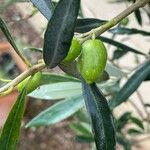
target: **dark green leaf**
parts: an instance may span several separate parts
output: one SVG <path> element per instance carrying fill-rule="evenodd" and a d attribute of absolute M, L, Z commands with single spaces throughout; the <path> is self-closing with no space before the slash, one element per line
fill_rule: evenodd
<path fill-rule="evenodd" d="M 93 130 L 94 134 L 94 137 L 96 144 L 98 150 L 115 150 L 115 145 L 116 143 L 115 138 L 115 134 L 113 122 L 113 117 L 112 119 L 111 113 L 108 106 L 107 101 L 97 87 L 95 83 L 90 85 L 84 82 L 83 85 L 83 91 L 86 105 L 87 109 L 88 110 L 91 117 Z"/>
<path fill-rule="evenodd" d="M 0 139 L 0 149 L 3 150 L 15 150 L 16 148 L 17 143 L 19 138 L 21 123 L 23 117 L 25 106 L 25 100 L 26 92 L 26 88 L 24 88 L 20 94 L 17 100 L 9 114 L 9 115 L 6 121 L 1 134 Z"/>
<path fill-rule="evenodd" d="M 94 142 L 94 138 L 91 136 L 87 136 L 77 135 L 76 138 L 77 141 L 81 143 L 93 143 Z"/>
<path fill-rule="evenodd" d="M 59 64 L 59 66 L 63 71 L 69 75 L 70 75 L 79 79 L 83 79 L 82 78 L 77 68 L 77 64 L 76 63 L 78 62 L 75 61 L 74 61 L 67 63 L 63 63 Z"/>
<path fill-rule="evenodd" d="M 75 117 L 81 122 L 90 123 L 90 119 L 88 114 L 87 113 L 86 109 L 84 108 L 80 110 L 75 113 Z"/>
<path fill-rule="evenodd" d="M 54 10 L 51 0 L 31 0 L 31 1 L 43 15 L 44 15 L 49 21 L 52 15 L 53 11 L 53 8 Z"/>
<path fill-rule="evenodd" d="M 128 99 L 130 95 L 134 93 L 134 92 L 140 85 L 145 79 L 149 73 L 150 71 L 150 60 L 148 60 L 139 67 L 137 69 L 133 75 L 132 75 L 121 89 L 116 95 L 110 102 L 109 104 L 111 108 L 112 109 L 124 102 Z"/>
<path fill-rule="evenodd" d="M 74 131 L 76 135 L 83 136 L 87 136 L 85 137 L 89 136 L 87 137 L 93 137 L 93 134 L 92 133 L 90 124 L 85 123 L 81 122 L 79 123 L 72 123 L 69 127 Z"/>
<path fill-rule="evenodd" d="M 84 19 L 77 19 L 76 28 L 75 26 L 75 31 L 81 33 L 87 32 L 93 29 L 94 28 L 98 27 L 107 22 L 108 21 L 93 18 L 86 18 Z"/>
<path fill-rule="evenodd" d="M 129 129 L 128 132 L 128 134 L 132 135 L 136 135 L 144 133 L 143 132 L 139 130 L 135 129 Z"/>
<path fill-rule="evenodd" d="M 45 72 L 46 73 L 42 73 L 42 84 L 56 83 L 61 82 L 79 82 L 79 80 L 78 79 L 68 75 L 64 74 L 49 73 Z"/>
<path fill-rule="evenodd" d="M 126 45 L 111 39 L 104 37 L 101 36 L 100 39 L 104 42 L 108 43 L 117 47 L 127 52 L 129 51 L 137 54 L 145 55 L 147 55 L 142 52 L 140 52 L 140 51 L 130 47 Z"/>
<path fill-rule="evenodd" d="M 130 117 L 131 119 L 131 113 L 129 112 L 125 112 L 127 113 L 124 113 L 121 117 L 116 120 L 115 125 L 118 132 L 122 132 L 120 131 L 125 127 L 123 126 L 127 125 L 127 122 L 128 124 Z"/>
<path fill-rule="evenodd" d="M 143 81 L 150 81 L 150 73 L 149 73 L 145 80 Z"/>
<path fill-rule="evenodd" d="M 150 32 L 136 29 L 134 28 L 130 28 L 132 29 L 122 27 L 119 27 L 109 30 L 111 33 L 116 34 L 122 34 L 120 35 L 129 34 L 127 35 L 136 34 L 140 34 L 144 36 L 150 36 Z"/>
<path fill-rule="evenodd" d="M 65 119 L 73 114 L 84 106 L 84 101 L 82 97 L 83 96 L 75 96 L 70 98 L 69 98 L 65 100 L 59 102 L 50 107 L 42 112 L 30 121 L 26 126 L 27 127 L 37 126 L 46 125 L 51 125 L 61 121 Z"/>
<path fill-rule="evenodd" d="M 125 137 L 117 136 L 116 141 L 117 139 L 117 143 L 118 143 L 124 147 L 124 150 L 131 150 L 132 145 L 131 144 L 131 143 L 124 138 Z"/>
<path fill-rule="evenodd" d="M 114 51 L 112 60 L 115 60 L 120 58 L 127 54 L 127 52 L 119 49 L 118 49 Z"/>
<path fill-rule="evenodd" d="M 42 49 L 31 47 L 26 47 L 28 48 L 24 48 L 24 50 L 28 50 L 38 52 L 42 53 L 44 51 Z"/>
<path fill-rule="evenodd" d="M 61 0 L 57 5 L 51 18 L 48 24 L 45 34 L 44 41 L 44 45 L 43 54 L 44 60 L 47 66 L 48 66 L 51 68 L 55 67 L 64 59 L 67 54 L 71 44 L 72 39 L 74 34 L 74 30 L 77 16 L 80 5 L 80 0 Z"/>
<path fill-rule="evenodd" d="M 130 117 L 131 122 L 135 124 L 142 129 L 144 129 L 143 123 L 141 119 L 140 121 L 138 118 L 131 116 L 133 117 Z"/>
<path fill-rule="evenodd" d="M 139 9 L 134 12 L 134 13 L 137 20 L 140 25 L 142 25 L 142 19 L 141 14 Z"/>

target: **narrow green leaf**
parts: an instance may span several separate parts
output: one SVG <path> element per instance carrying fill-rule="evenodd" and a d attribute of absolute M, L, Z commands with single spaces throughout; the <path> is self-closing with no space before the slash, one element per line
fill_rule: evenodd
<path fill-rule="evenodd" d="M 138 135 L 144 133 L 142 131 L 135 129 L 132 128 L 128 130 L 128 134 L 133 135 Z"/>
<path fill-rule="evenodd" d="M 49 20 L 51 18 L 53 11 L 54 7 L 53 9 L 52 1 L 50 0 L 31 0 L 31 1 L 43 15 Z"/>
<path fill-rule="evenodd" d="M 75 26 L 75 31 L 81 33 L 87 32 L 93 29 L 94 28 L 98 27 L 107 22 L 106 20 L 102 20 L 93 18 L 86 18 L 82 19 L 77 19 L 76 28 Z"/>
<path fill-rule="evenodd" d="M 65 119 L 73 114 L 84 106 L 84 101 L 82 96 L 81 95 L 79 96 L 75 96 L 59 102 L 50 107 L 42 112 L 30 121 L 26 126 L 27 127 L 37 126 L 46 125 L 51 125 L 61 121 Z"/>
<path fill-rule="evenodd" d="M 129 123 L 129 119 L 131 118 L 131 112 L 125 112 L 121 117 L 116 120 L 115 125 L 117 131 L 120 132 L 121 132 L 121 131 L 124 127 L 126 125 Z"/>
<path fill-rule="evenodd" d="M 134 12 L 134 13 L 138 23 L 140 24 L 138 25 L 142 25 L 142 18 L 140 10 L 139 9 Z"/>
<path fill-rule="evenodd" d="M 133 123 L 142 129 L 144 129 L 143 123 L 142 120 L 141 120 L 137 118 L 132 116 L 133 117 L 130 117 L 131 122 Z"/>
<path fill-rule="evenodd" d="M 21 57 L 23 61 L 27 64 L 28 64 L 29 67 L 30 65 L 26 59 L 22 54 L 17 46 L 14 41 L 13 37 L 12 37 L 10 32 L 7 26 L 6 25 L 6 24 L 2 18 L 0 16 L 0 27 L 6 37 L 8 41 L 14 49 L 16 53 L 20 56 L 20 59 Z"/>
<path fill-rule="evenodd" d="M 90 124 L 84 123 L 85 122 L 82 122 L 78 123 L 73 123 L 68 126 L 73 130 L 76 135 L 82 136 L 86 136 L 91 137 L 89 136 L 93 137 L 93 134 L 92 133 Z"/>
<path fill-rule="evenodd" d="M 140 52 L 140 51 L 130 47 L 126 45 L 111 39 L 104 37 L 101 36 L 100 39 L 104 42 L 108 43 L 117 47 L 127 52 L 129 51 L 134 53 L 142 55 L 147 55 L 145 54 L 142 52 Z"/>
<path fill-rule="evenodd" d="M 42 53 L 44 51 L 42 49 L 31 47 L 26 47 L 28 48 L 24 48 L 24 50 L 28 50 L 36 52 L 38 52 Z"/>
<path fill-rule="evenodd" d="M 123 56 L 127 54 L 127 51 L 124 51 L 120 49 L 118 49 L 114 51 L 113 55 L 112 60 L 114 60 L 122 58 Z"/>
<path fill-rule="evenodd" d="M 43 55 L 45 63 L 51 68 L 55 67 L 64 59 L 67 54 L 71 44 L 72 39 L 74 34 L 74 30 L 77 17 L 80 5 L 80 0 L 61 0 L 57 5 L 51 18 L 48 24 L 45 34 L 44 40 L 44 44 Z"/>
<path fill-rule="evenodd" d="M 0 149 L 3 150 L 15 150 L 16 148 L 17 143 L 19 138 L 21 123 L 23 117 L 25 106 L 25 100 L 26 92 L 26 88 L 24 88 L 20 94 L 17 100 L 9 114 L 9 115 L 3 128 L 0 138 Z"/>
<path fill-rule="evenodd" d="M 139 67 L 137 69 L 133 75 L 132 75 L 121 89 L 116 95 L 110 102 L 109 104 L 111 109 L 112 109 L 124 102 L 128 99 L 130 95 L 134 93 L 134 92 L 140 85 L 145 79 L 149 73 L 150 71 L 150 60 L 148 60 Z"/>
<path fill-rule="evenodd" d="M 107 63 L 105 68 L 106 72 L 110 75 L 109 76 L 117 77 L 119 79 L 126 76 L 127 75 L 123 72 L 117 67 L 112 64 L 108 63 Z"/>
<path fill-rule="evenodd" d="M 77 135 L 75 139 L 77 139 L 75 140 L 81 143 L 89 143 L 87 144 L 92 143 L 94 142 L 94 138 L 91 136 L 87 136 Z"/>
<path fill-rule="evenodd" d="M 130 141 L 127 140 L 123 137 L 118 135 L 116 139 L 117 140 L 117 144 L 118 143 L 124 147 L 124 150 L 131 150 L 132 146 L 130 142 Z"/>
<path fill-rule="evenodd" d="M 115 140 L 115 135 L 113 119 L 107 103 L 107 101 L 97 87 L 95 83 L 90 85 L 84 82 L 83 85 L 83 89 L 84 97 L 87 109 L 89 112 L 91 118 L 94 137 L 97 149 L 100 150 L 115 150 L 116 141 Z"/>
<path fill-rule="evenodd" d="M 130 35 L 135 34 L 140 34 L 144 36 L 150 36 L 150 32 L 137 29 L 133 28 L 129 29 L 131 28 L 120 27 L 119 27 L 109 30 L 111 33 L 116 34 L 121 34 L 122 35 L 126 34 Z"/>

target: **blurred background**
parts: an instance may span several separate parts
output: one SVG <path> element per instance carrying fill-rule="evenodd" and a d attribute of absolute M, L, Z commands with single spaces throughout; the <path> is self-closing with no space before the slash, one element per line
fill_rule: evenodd
<path fill-rule="evenodd" d="M 41 53 L 37 52 L 33 52 L 28 49 L 30 47 L 43 48 L 43 37 L 45 29 L 47 24 L 47 20 L 43 16 L 32 4 L 31 2 L 7 2 L 4 0 L 0 0 L 0 16 L 4 19 L 12 34 L 14 38 L 16 43 L 22 51 L 34 65 L 42 57 Z M 21 134 L 20 141 L 18 145 L 18 150 L 84 150 L 88 150 L 93 149 L 93 145 L 89 142 L 80 142 L 75 140 L 75 133 L 73 129 L 69 127 L 70 122 L 76 121 L 76 116 L 74 116 L 53 126 L 26 129 L 22 128 Z M 109 20 L 115 16 L 120 12 L 128 7 L 131 3 L 125 1 L 105 0 L 81 0 L 81 16 L 85 18 L 97 18 L 105 20 Z M 20 59 L 16 54 L 1 31 L 0 32 L 0 79 L 13 79 L 22 72 L 28 68 Z M 147 106 L 150 106 L 150 94 L 148 94 L 150 91 L 150 82 L 144 82 L 140 87 L 137 92 L 130 97 L 130 102 L 125 103 L 116 108 L 114 112 L 115 117 L 119 117 L 125 113 L 130 112 L 135 116 L 140 118 L 139 113 L 140 112 L 144 118 L 149 117 L 150 108 Z M 114 39 L 139 50 L 146 53 L 150 52 L 150 36 L 144 37 L 138 34 L 136 35 L 117 35 Z M 25 124 L 40 112 L 54 103 L 53 101 L 38 101 L 31 99 L 33 98 L 28 97 L 27 108 L 25 114 L 24 120 L 22 126 Z M 142 23 L 133 13 L 128 18 L 127 27 L 139 29 L 144 30 L 150 32 L 150 20 L 147 14 L 150 14 L 150 9 L 147 5 L 145 8 L 140 10 L 140 14 L 142 19 Z M 136 56 L 132 53 L 128 53 L 113 63 L 121 68 L 121 70 L 127 73 L 131 72 L 138 64 L 144 61 L 143 56 Z M 10 95 L 6 96 L 0 98 L 0 127 L 2 127 L 7 116 L 18 94 L 17 90 L 14 90 Z M 138 135 L 137 133 L 134 138 L 138 141 L 133 148 L 133 150 L 150 150 L 150 136 L 147 131 L 146 134 L 144 132 Z M 116 49 L 112 46 L 105 44 L 108 48 L 109 60 L 111 61 L 113 56 Z M 112 34 L 107 32 L 102 35 L 112 38 Z M 54 68 L 51 72 L 61 72 L 58 68 Z M 1 81 L 0 82 L 0 88 L 6 83 Z M 123 147 L 118 145 L 117 149 L 121 150 Z M 147 104 L 146 112 L 144 105 L 142 104 Z M 120 83 L 123 84 L 124 80 Z M 122 127 L 126 129 L 126 126 Z"/>

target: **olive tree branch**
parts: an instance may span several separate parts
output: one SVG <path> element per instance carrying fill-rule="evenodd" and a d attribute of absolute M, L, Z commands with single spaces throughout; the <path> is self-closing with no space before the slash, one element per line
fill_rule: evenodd
<path fill-rule="evenodd" d="M 26 71 L 21 74 L 18 76 L 13 80 L 1 88 L 0 89 L 0 96 L 5 95 L 5 92 L 7 94 L 11 92 L 15 86 L 19 84 L 19 83 L 29 76 L 32 75 L 37 72 L 45 68 L 46 67 L 45 63 L 40 63 L 38 64 L 37 64 L 33 66 Z"/>
<path fill-rule="evenodd" d="M 100 35 L 109 29 L 116 25 L 123 19 L 129 15 L 136 10 L 140 8 L 145 6 L 149 1 L 150 3 L 150 0 L 137 0 L 137 1 L 122 12 L 115 17 L 113 18 L 109 21 L 103 25 L 101 25 L 101 26 L 91 30 L 91 31 L 81 34 L 77 35 L 77 38 L 81 38 L 81 43 L 82 43 L 87 40 L 91 38 L 94 31 L 96 37 Z"/>

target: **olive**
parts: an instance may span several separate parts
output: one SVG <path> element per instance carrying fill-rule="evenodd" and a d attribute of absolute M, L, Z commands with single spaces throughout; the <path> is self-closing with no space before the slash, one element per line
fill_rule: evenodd
<path fill-rule="evenodd" d="M 81 46 L 80 42 L 76 39 L 73 39 L 71 45 L 71 46 L 66 57 L 64 58 L 63 62 L 70 62 L 76 59 L 80 53 L 81 51 Z"/>
<path fill-rule="evenodd" d="M 78 59 L 77 66 L 78 69 L 81 74 L 81 75 L 85 80 L 88 84 L 90 84 L 97 80 L 102 74 L 105 68 L 107 59 L 107 54 L 106 49 L 102 41 L 100 40 L 95 39 L 93 40 L 88 40 L 83 43 L 82 48 L 81 54 Z"/>
<path fill-rule="evenodd" d="M 30 80 L 27 86 L 27 93 L 31 93 L 33 91 L 41 84 L 42 78 L 42 73 L 40 72 L 36 72 L 38 73 L 35 73 L 31 79 L 31 82 Z M 22 81 L 22 82 L 17 85 L 17 88 L 19 92 L 21 92 L 27 83 L 31 76 L 28 77 Z"/>

